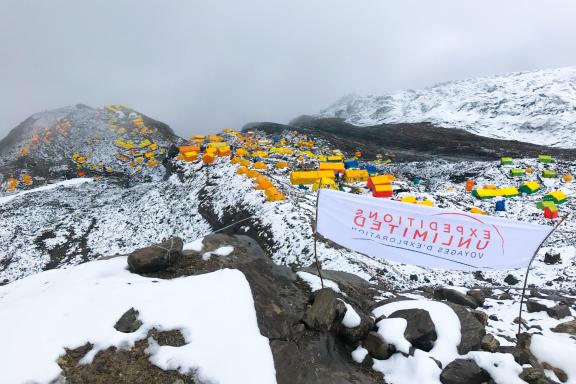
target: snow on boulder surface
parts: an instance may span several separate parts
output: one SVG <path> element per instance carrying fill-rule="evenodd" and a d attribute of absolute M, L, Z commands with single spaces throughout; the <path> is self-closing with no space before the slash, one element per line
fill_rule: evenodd
<path fill-rule="evenodd" d="M 398 310 L 415 308 L 428 311 L 436 329 L 437 339 L 433 348 L 428 352 L 416 349 L 413 356 L 406 356 L 400 353 L 393 354 L 388 360 L 380 360 L 374 359 L 373 369 L 384 374 L 387 382 L 391 384 L 417 383 L 426 384 L 439 384 L 441 371 L 442 371 L 430 357 L 439 360 L 444 367 L 457 358 L 474 360 L 478 366 L 486 370 L 496 384 L 514 384 L 523 382 L 518 376 L 523 368 L 515 362 L 512 354 L 492 353 L 481 351 L 472 351 L 465 355 L 458 355 L 457 347 L 461 340 L 460 323 L 457 315 L 450 307 L 443 303 L 425 300 L 407 300 L 389 303 L 374 309 L 373 314 L 378 317 L 382 315 L 388 316 Z M 406 320 L 402 319 L 391 318 L 378 321 L 378 331 L 386 341 L 395 346 L 397 350 L 406 353 L 411 344 L 404 338 L 404 332 L 406 328 Z"/>
<path fill-rule="evenodd" d="M 0 360 L 2 364 L 2 383 L 47 383 L 55 379 L 61 371 L 55 360 L 65 353 L 64 347 L 73 349 L 90 342 L 95 346 L 83 359 L 82 363 L 90 363 L 97 352 L 111 347 L 130 348 L 138 340 L 145 338 L 152 327 L 164 331 L 180 329 L 187 344 L 181 347 L 159 346 L 150 349 L 150 361 L 162 369 L 177 369 L 183 374 L 195 369 L 201 380 L 222 383 L 275 383 L 275 369 L 268 340 L 260 334 L 250 287 L 243 274 L 237 270 L 225 269 L 202 275 L 166 280 L 142 277 L 127 271 L 125 256 L 107 260 L 90 262 L 68 269 L 49 270 L 0 287 L 0 339 L 3 345 L 11 348 L 0 348 Z M 115 331 L 114 325 L 124 312 L 132 307 L 139 311 L 139 318 L 143 324 L 134 334 Z"/>

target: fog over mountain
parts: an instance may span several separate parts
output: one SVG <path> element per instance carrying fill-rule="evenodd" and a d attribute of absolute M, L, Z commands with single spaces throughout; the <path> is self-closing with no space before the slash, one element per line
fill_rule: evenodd
<path fill-rule="evenodd" d="M 81 2 L 70 0 L 3 0 L 0 5 L 0 137 L 33 113 L 80 102 L 95 107 L 110 103 L 123 103 L 169 124 L 181 135 L 219 130 L 227 126 L 238 127 L 249 121 L 287 121 L 301 114 L 314 113 L 347 94 L 381 94 L 401 89 L 426 87 L 438 82 L 519 71 L 569 66 L 576 64 L 576 51 L 569 49 L 576 36 L 576 26 L 572 21 L 576 3 L 566 0 L 541 1 L 517 0 L 504 2 L 493 0 L 472 4 L 455 0 L 386 2 L 375 0 L 356 2 L 340 0 L 303 1 L 256 0 L 148 1 Z"/>

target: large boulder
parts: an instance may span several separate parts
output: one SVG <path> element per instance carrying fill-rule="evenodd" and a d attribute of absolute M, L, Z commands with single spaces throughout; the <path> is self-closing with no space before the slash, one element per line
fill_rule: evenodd
<path fill-rule="evenodd" d="M 481 346 L 482 340 L 486 333 L 485 327 L 470 311 L 470 310 L 463 306 L 451 303 L 446 303 L 456 314 L 460 320 L 461 328 L 461 340 L 458 349 L 459 354 L 465 354 L 471 351 L 480 350 Z"/>
<path fill-rule="evenodd" d="M 132 252 L 128 257 L 128 265 L 130 270 L 135 273 L 151 273 L 161 271 L 178 262 L 182 254 L 183 242 L 179 237 L 173 237 L 163 242 L 147 247 L 138 249 Z"/>
<path fill-rule="evenodd" d="M 331 330 L 335 322 L 341 320 L 346 312 L 346 308 L 343 302 L 337 299 L 336 293 L 331 288 L 324 288 L 315 292 L 313 304 L 305 311 L 303 320 L 308 328 L 319 331 L 327 331 Z"/>
<path fill-rule="evenodd" d="M 411 308 L 413 309 L 409 309 L 399 310 L 392 313 L 388 318 L 404 318 L 407 322 L 407 326 L 403 336 L 416 348 L 426 351 L 430 351 L 434 345 L 434 342 L 437 338 L 435 326 L 427 310 Z"/>
<path fill-rule="evenodd" d="M 490 380 L 490 376 L 485 370 L 481 368 L 472 360 L 456 359 L 447 365 L 442 371 L 440 377 L 441 384 L 481 384 Z"/>
<path fill-rule="evenodd" d="M 561 256 L 559 252 L 554 250 L 547 251 L 544 257 L 544 263 L 548 265 L 552 265 L 561 263 Z"/>
<path fill-rule="evenodd" d="M 529 313 L 537 312 L 546 311 L 548 307 L 537 300 L 531 298 L 527 300 L 526 304 L 526 308 Z"/>
<path fill-rule="evenodd" d="M 355 327 L 347 327 L 341 322 L 335 324 L 334 328 L 337 333 L 343 337 L 350 343 L 354 345 L 358 344 L 358 342 L 365 338 L 368 333 L 374 328 L 374 319 L 361 311 L 357 308 L 354 308 L 355 312 L 357 313 L 360 318 L 360 324 Z"/>
<path fill-rule="evenodd" d="M 559 324 L 555 327 L 550 330 L 557 333 L 567 333 L 576 336 L 576 320 L 569 320 L 571 321 L 564 322 Z"/>
<path fill-rule="evenodd" d="M 461 305 L 466 306 L 473 309 L 477 308 L 479 304 L 476 298 L 473 297 L 452 289 L 441 287 L 435 289 L 433 295 L 434 299 L 439 300 L 446 300 L 452 303 Z"/>
<path fill-rule="evenodd" d="M 491 352 L 496 352 L 500 346 L 500 344 L 498 340 L 491 334 L 487 334 L 482 338 L 481 343 L 481 348 L 486 351 Z"/>
<path fill-rule="evenodd" d="M 363 346 L 369 353 L 373 358 L 383 360 L 390 358 L 390 351 L 388 343 L 384 340 L 382 336 L 376 332 L 370 332 L 367 336 L 363 343 Z"/>
<path fill-rule="evenodd" d="M 571 316 L 571 312 L 569 306 L 562 304 L 558 304 L 558 305 L 546 309 L 547 314 L 551 317 L 558 320 L 562 319 L 566 317 Z"/>

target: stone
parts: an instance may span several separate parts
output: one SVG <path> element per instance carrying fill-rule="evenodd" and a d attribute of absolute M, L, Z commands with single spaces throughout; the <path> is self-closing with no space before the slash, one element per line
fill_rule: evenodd
<path fill-rule="evenodd" d="M 363 347 L 367 350 L 372 357 L 376 359 L 383 360 L 387 359 L 391 356 L 388 343 L 383 339 L 381 335 L 376 332 L 370 331 L 367 336 L 363 343 Z"/>
<path fill-rule="evenodd" d="M 484 311 L 476 310 L 471 310 L 470 313 L 479 321 L 485 326 L 488 324 L 488 315 Z"/>
<path fill-rule="evenodd" d="M 555 306 L 550 308 L 546 308 L 547 315 L 551 317 L 558 320 L 562 319 L 566 317 L 571 316 L 571 314 L 569 306 L 563 304 L 559 304 Z"/>
<path fill-rule="evenodd" d="M 407 326 L 403 336 L 416 348 L 429 352 L 434 345 L 434 342 L 437 338 L 435 326 L 427 310 L 411 308 L 411 309 L 398 310 L 390 314 L 389 318 L 404 318 L 407 322 Z"/>
<path fill-rule="evenodd" d="M 528 299 L 526 302 L 526 308 L 529 313 L 545 311 L 549 308 L 545 305 L 533 299 Z"/>
<path fill-rule="evenodd" d="M 510 285 L 516 285 L 519 281 L 516 277 L 510 274 L 508 274 L 504 280 L 504 282 Z"/>
<path fill-rule="evenodd" d="M 354 345 L 358 344 L 358 342 L 365 338 L 368 333 L 374 328 L 374 319 L 364 313 L 360 310 L 354 306 L 354 309 L 360 318 L 360 325 L 352 328 L 349 328 L 345 326 L 340 322 L 334 326 L 336 333 L 340 335 L 346 339 L 350 343 Z"/>
<path fill-rule="evenodd" d="M 550 330 L 557 333 L 567 333 L 576 336 L 576 320 L 569 320 L 571 321 L 564 322 L 559 324 L 555 327 Z"/>
<path fill-rule="evenodd" d="M 530 384 L 549 384 L 551 383 L 547 378 L 543 370 L 532 367 L 527 367 L 529 368 L 524 368 L 522 372 L 519 376 L 521 379 Z"/>
<path fill-rule="evenodd" d="M 482 290 L 478 289 L 472 289 L 474 290 L 469 290 L 466 295 L 472 297 L 476 302 L 479 307 L 483 307 L 486 298 L 486 294 Z"/>
<path fill-rule="evenodd" d="M 481 368 L 472 360 L 456 359 L 447 365 L 442 371 L 440 377 L 441 384 L 481 384 L 490 380 L 490 376 L 485 370 Z"/>
<path fill-rule="evenodd" d="M 491 334 L 486 334 L 482 339 L 481 344 L 481 348 L 486 351 L 491 352 L 496 352 L 500 346 L 500 344 L 498 340 Z"/>
<path fill-rule="evenodd" d="M 132 333 L 136 331 L 140 328 L 143 323 L 138 319 L 139 312 L 133 308 L 131 308 L 124 313 L 116 323 L 114 327 L 117 331 L 125 333 Z"/>
<path fill-rule="evenodd" d="M 497 300 L 511 300 L 513 299 L 512 295 L 508 292 L 505 292 L 497 296 L 496 297 Z"/>
<path fill-rule="evenodd" d="M 310 329 L 321 331 L 328 331 L 332 329 L 335 321 L 340 321 L 345 314 L 346 308 L 343 302 L 337 299 L 336 293 L 331 288 L 326 288 L 316 291 L 313 304 L 307 309 L 304 315 L 303 320 L 307 327 Z"/>
<path fill-rule="evenodd" d="M 561 261 L 561 256 L 559 252 L 551 250 L 547 252 L 546 253 L 544 259 L 544 263 L 549 265 L 560 264 L 562 260 Z"/>
<path fill-rule="evenodd" d="M 451 303 L 446 303 L 456 314 L 460 320 L 461 328 L 461 340 L 458 346 L 458 353 L 463 355 L 471 351 L 481 350 L 481 342 L 486 332 L 485 327 L 466 307 Z"/>
<path fill-rule="evenodd" d="M 549 364 L 545 362 L 544 364 L 543 362 L 543 367 L 544 369 L 553 371 L 554 373 L 561 382 L 564 383 L 568 381 L 568 376 L 565 371 L 559 368 L 554 367 Z"/>
<path fill-rule="evenodd" d="M 128 257 L 128 265 L 131 272 L 138 273 L 151 273 L 164 270 L 169 266 L 175 264 L 180 258 L 182 254 L 183 242 L 179 237 L 175 237 L 158 244 L 143 248 L 138 249 L 132 252 Z"/>
<path fill-rule="evenodd" d="M 461 293 L 461 292 L 451 289 L 442 287 L 434 289 L 433 298 L 437 300 L 446 300 L 453 303 L 466 306 L 473 309 L 477 308 L 478 304 L 475 298 Z"/>

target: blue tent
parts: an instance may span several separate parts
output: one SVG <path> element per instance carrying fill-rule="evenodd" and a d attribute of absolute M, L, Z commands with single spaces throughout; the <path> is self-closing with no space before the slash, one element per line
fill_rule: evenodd
<path fill-rule="evenodd" d="M 505 205 L 505 201 L 503 200 L 498 200 L 500 201 L 496 201 L 495 210 L 498 211 L 506 211 Z"/>
<path fill-rule="evenodd" d="M 358 161 L 354 160 L 348 160 L 344 162 L 345 169 L 356 169 L 360 166 L 359 165 Z"/>
<path fill-rule="evenodd" d="M 360 168 L 362 169 L 366 169 L 369 174 L 373 174 L 377 173 L 377 168 L 375 166 L 371 165 L 365 165 Z"/>

